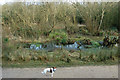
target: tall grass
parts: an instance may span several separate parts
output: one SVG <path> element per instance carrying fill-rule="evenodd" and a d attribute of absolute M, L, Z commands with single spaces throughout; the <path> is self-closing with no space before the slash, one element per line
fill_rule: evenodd
<path fill-rule="evenodd" d="M 84 51 L 80 53 L 83 53 L 81 54 L 82 58 L 81 59 L 85 61 L 91 61 L 100 62 L 104 62 L 108 60 L 114 60 L 118 59 L 117 53 L 118 49 L 119 48 L 115 48 L 111 49 L 98 49 L 95 51 L 89 50 L 89 52 Z"/>
<path fill-rule="evenodd" d="M 17 65 L 18 63 L 26 67 L 29 65 L 33 66 L 32 64 L 36 65 L 40 64 L 42 64 L 38 66 L 40 66 L 44 65 L 45 66 L 62 66 L 60 65 L 65 66 L 82 65 L 90 63 L 90 64 L 94 64 L 94 65 L 99 63 L 103 63 L 107 64 L 106 62 L 110 61 L 114 61 L 110 63 L 113 64 L 111 63 L 116 62 L 118 59 L 118 52 L 117 54 L 118 48 L 107 48 L 105 49 L 93 48 L 86 50 L 76 51 L 72 50 L 74 51 L 70 51 L 63 49 L 55 49 L 55 50 L 51 52 L 39 50 L 35 50 L 27 49 L 23 48 L 23 45 L 19 43 L 19 44 L 15 41 L 13 41 L 5 39 L 4 41 L 3 48 L 2 57 L 3 61 L 6 61 L 4 62 L 3 62 L 5 67 L 6 66 L 12 64 L 11 66 L 13 65 Z M 26 62 L 30 64 L 26 65 L 28 64 L 24 64 L 22 63 L 27 63 Z M 40 63 L 37 63 L 38 62 Z"/>
<path fill-rule="evenodd" d="M 75 60 L 79 61 L 88 62 L 104 62 L 108 60 L 113 60 L 113 61 L 118 59 L 117 56 L 117 50 L 116 48 L 108 50 L 104 49 L 97 50 L 95 53 L 95 51 L 93 52 L 92 50 L 88 52 L 89 51 L 77 51 L 70 53 L 72 52 L 62 49 L 63 50 L 59 49 L 52 51 L 54 52 L 40 51 L 26 49 L 21 48 L 11 51 L 4 51 L 3 58 L 4 59 L 8 61 L 29 61 L 33 60 L 36 61 L 51 62 L 57 62 L 62 61 L 66 63 L 70 63 Z M 10 48 L 9 50 L 11 50 Z"/>

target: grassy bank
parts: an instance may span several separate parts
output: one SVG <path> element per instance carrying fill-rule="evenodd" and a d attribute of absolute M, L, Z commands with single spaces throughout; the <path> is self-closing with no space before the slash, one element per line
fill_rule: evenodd
<path fill-rule="evenodd" d="M 3 65 L 1 66 L 6 67 L 22 67 L 20 68 L 25 67 L 50 67 L 54 66 L 59 67 L 72 66 L 76 66 L 93 65 L 113 65 L 118 63 L 117 50 L 117 48 L 112 48 L 110 49 L 90 49 L 82 51 L 69 51 L 62 49 L 64 50 L 58 49 L 57 49 L 52 52 L 41 51 L 29 50 L 24 49 L 18 50 L 16 50 L 14 54 L 3 55 L 3 60 Z M 4 56 L 8 56 L 6 57 L 4 57 Z"/>
<path fill-rule="evenodd" d="M 39 42 L 39 40 L 33 41 L 32 40 L 28 42 L 25 40 L 21 43 L 19 39 L 17 38 L 18 39 L 3 38 L 3 53 L 2 55 L 3 65 L 1 66 L 6 67 L 49 67 L 54 66 L 58 67 L 67 66 L 75 66 L 92 65 L 110 65 L 117 64 L 118 62 L 118 47 L 112 47 L 106 48 L 108 47 L 98 48 L 102 46 L 96 41 L 102 41 L 104 37 L 105 36 L 95 36 L 85 35 L 87 36 L 80 35 L 76 34 L 78 35 L 72 34 L 74 35 L 66 35 L 64 31 L 62 34 L 59 32 L 52 32 L 50 36 L 46 38 L 42 38 L 41 40 L 43 40 Z M 28 48 L 23 48 L 28 45 L 25 44 L 27 43 L 36 43 L 34 44 L 40 43 L 44 44 L 47 42 L 53 41 L 56 43 L 57 40 L 58 44 L 60 44 L 69 43 L 67 42 L 73 43 L 76 41 L 81 41 L 85 39 L 89 39 L 91 41 L 92 45 L 89 45 L 87 46 L 91 48 L 87 48 L 84 50 L 70 50 L 70 51 L 63 49 L 56 49 L 51 51 L 51 52 L 43 50 L 32 50 Z M 112 37 L 111 35 L 110 38 Z"/>
<path fill-rule="evenodd" d="M 113 61 L 115 60 L 109 60 L 102 62 L 92 62 L 94 61 L 89 62 L 79 61 L 74 61 L 71 63 L 66 63 L 61 61 L 57 62 L 51 62 L 45 63 L 41 61 L 32 61 L 34 60 L 27 62 L 18 61 L 20 62 L 15 62 L 3 61 L 2 67 L 3 66 L 5 68 L 28 68 L 43 67 L 54 67 L 52 66 L 59 67 L 64 67 L 79 66 L 92 66 L 90 65 L 95 66 L 99 66 L 104 65 L 102 66 L 107 65 L 117 65 L 118 64 L 118 60 Z"/>

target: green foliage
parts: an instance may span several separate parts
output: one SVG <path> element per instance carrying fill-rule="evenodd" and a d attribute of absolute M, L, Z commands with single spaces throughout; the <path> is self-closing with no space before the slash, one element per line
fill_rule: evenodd
<path fill-rule="evenodd" d="M 68 39 L 67 33 L 64 33 L 66 32 L 59 30 L 61 31 L 54 31 L 50 33 L 49 37 L 54 40 L 56 40 L 54 41 L 58 44 L 61 43 L 62 44 L 66 44 Z"/>
<path fill-rule="evenodd" d="M 91 41 L 93 47 L 99 47 L 101 45 L 99 43 L 95 41 Z"/>
<path fill-rule="evenodd" d="M 83 26 L 81 27 L 79 27 L 79 32 L 82 34 L 87 35 L 91 34 L 87 31 L 89 30 L 85 27 Z"/>

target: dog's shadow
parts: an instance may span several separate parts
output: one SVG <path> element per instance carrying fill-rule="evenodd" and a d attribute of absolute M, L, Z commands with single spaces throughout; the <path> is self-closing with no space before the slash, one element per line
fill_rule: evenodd
<path fill-rule="evenodd" d="M 51 75 L 52 74 L 48 73 L 44 75 L 46 79 L 47 78 L 54 78 L 52 77 L 51 76 Z"/>

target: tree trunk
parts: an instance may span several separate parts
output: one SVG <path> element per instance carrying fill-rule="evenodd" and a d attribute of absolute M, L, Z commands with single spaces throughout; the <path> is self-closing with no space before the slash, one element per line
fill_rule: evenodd
<path fill-rule="evenodd" d="M 102 14 L 100 24 L 98 28 L 98 32 L 100 30 L 103 20 L 104 16 L 104 12 L 105 12 L 103 7 L 102 12 Z"/>

